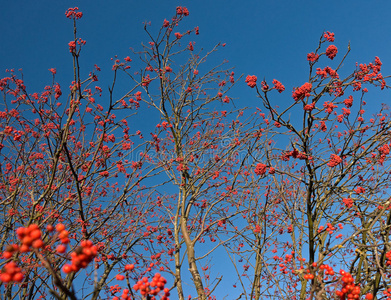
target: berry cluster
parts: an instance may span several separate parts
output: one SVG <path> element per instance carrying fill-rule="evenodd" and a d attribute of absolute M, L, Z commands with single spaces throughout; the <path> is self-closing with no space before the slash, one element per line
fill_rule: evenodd
<path fill-rule="evenodd" d="M 326 264 L 322 264 L 319 266 L 319 270 L 325 270 L 324 273 L 324 275 L 328 276 L 328 275 L 332 276 L 335 274 L 333 268 L 330 266 Z M 308 273 L 303 276 L 305 280 L 310 280 L 314 279 L 315 275 L 311 272 L 310 267 L 306 272 Z M 316 262 L 315 262 L 310 266 L 316 271 L 317 266 L 318 266 Z"/>
<path fill-rule="evenodd" d="M 26 253 L 35 249 L 44 248 L 44 243 L 42 239 L 42 233 L 37 224 L 32 224 L 27 227 L 21 227 L 16 230 L 18 238 L 21 242 L 21 245 L 16 244 L 8 245 L 3 253 L 3 257 L 7 259 L 11 258 L 15 252 Z M 97 249 L 90 240 L 80 242 L 81 246 L 77 247 L 75 251 L 71 255 L 72 260 L 70 264 L 65 264 L 63 270 L 65 273 L 76 272 L 85 267 L 94 259 L 97 254 Z M 14 261 L 11 261 L 3 267 L 0 273 L 0 280 L 5 283 L 15 281 L 20 283 L 23 279 L 23 275 L 20 269 Z M 50 232 L 57 231 L 57 236 L 61 243 L 56 249 L 57 253 L 65 253 L 67 244 L 69 244 L 70 240 L 68 236 L 69 232 L 65 228 L 64 224 L 59 223 L 55 228 L 51 225 L 47 225 L 47 231 Z M 135 267 L 129 264 L 128 269 L 131 270 Z"/>
<path fill-rule="evenodd" d="M 314 278 L 314 274 L 308 273 L 309 271 L 310 272 L 308 269 L 307 271 L 307 274 L 304 275 L 304 279 L 309 280 L 315 279 Z"/>
<path fill-rule="evenodd" d="M 31 248 L 39 249 L 44 247 L 44 243 L 41 238 L 42 234 L 37 224 L 32 224 L 27 227 L 21 227 L 16 230 L 17 235 L 19 240 L 21 241 L 21 245 L 16 244 L 8 245 L 3 253 L 3 257 L 6 259 L 10 259 L 15 252 L 25 253 L 31 251 Z M 24 276 L 20 269 L 14 261 L 6 263 L 2 269 L 0 274 L 0 280 L 5 283 L 12 282 L 12 281 L 21 282 Z"/>
<path fill-rule="evenodd" d="M 59 238 L 62 244 L 61 244 L 56 247 L 56 251 L 59 253 L 65 253 L 66 249 L 66 245 L 69 244 L 70 240 L 68 237 L 69 236 L 69 232 L 65 229 L 65 225 L 61 223 L 58 223 L 55 228 L 58 234 L 58 238 Z M 46 229 L 50 232 L 54 231 L 54 229 L 52 225 L 48 225 Z"/>
<path fill-rule="evenodd" d="M 28 252 L 33 248 L 37 248 L 37 249 L 41 248 L 45 245 L 44 244 L 41 238 L 41 231 L 38 226 L 37 224 L 32 224 L 25 228 L 23 227 L 18 228 L 16 232 L 20 241 L 22 243 L 18 250 L 23 253 Z"/>
<path fill-rule="evenodd" d="M 167 283 L 166 278 L 162 277 L 160 273 L 156 273 L 152 279 L 150 283 L 147 277 L 143 277 L 142 280 L 138 281 L 133 287 L 135 291 L 140 290 L 141 295 L 145 296 L 146 295 L 156 296 L 161 291 L 165 292 L 164 293 L 164 294 L 161 298 L 161 300 L 169 300 L 168 296 L 170 295 L 169 290 L 168 288 L 164 288 L 165 284 Z M 155 299 L 155 296 L 150 299 Z"/>
<path fill-rule="evenodd" d="M 21 227 L 16 230 L 17 235 L 19 240 L 22 241 L 20 245 L 16 244 L 8 245 L 3 253 L 3 257 L 7 259 L 11 258 L 15 252 L 26 253 L 32 251 L 32 249 L 37 249 L 44 248 L 44 243 L 42 239 L 42 232 L 37 224 L 31 224 L 27 227 Z M 23 275 L 15 262 L 11 261 L 4 266 L 1 272 L 1 280 L 4 282 L 16 281 L 19 282 L 23 279 Z M 68 232 L 63 224 L 59 224 L 56 226 L 57 232 L 58 231 L 61 242 L 66 244 L 69 243 Z M 47 228 L 49 232 L 54 230 L 53 226 L 49 225 Z M 61 253 L 65 252 L 66 246 L 61 245 L 58 247 L 62 246 L 63 250 L 57 252 Z"/>
<path fill-rule="evenodd" d="M 68 19 L 78 19 L 82 18 L 83 14 L 84 13 L 80 12 L 78 7 L 73 7 L 75 8 L 70 8 L 67 10 L 65 14 Z"/>
<path fill-rule="evenodd" d="M 128 271 L 132 271 L 134 269 L 134 265 L 132 264 L 129 264 L 125 265 L 125 270 Z"/>
<path fill-rule="evenodd" d="M 5 283 L 12 282 L 20 282 L 23 280 L 24 276 L 21 270 L 14 261 L 12 261 L 5 264 L 0 273 L 0 280 Z"/>
<path fill-rule="evenodd" d="M 359 299 L 360 295 L 360 288 L 359 286 L 354 284 L 354 279 L 350 273 L 343 271 L 345 270 L 340 270 L 340 275 L 342 275 L 341 279 L 342 283 L 342 288 L 339 292 L 339 290 L 336 291 L 336 295 L 340 297 L 340 299 Z"/>
<path fill-rule="evenodd" d="M 245 82 L 246 82 L 249 87 L 254 88 L 256 86 L 257 78 L 255 75 L 248 75 L 246 78 Z"/>
<path fill-rule="evenodd" d="M 304 99 L 305 97 L 309 97 L 312 88 L 312 84 L 308 82 L 307 82 L 300 87 L 293 90 L 292 96 L 296 102 Z"/>
<path fill-rule="evenodd" d="M 94 259 L 97 254 L 97 249 L 90 240 L 85 240 L 87 241 L 82 241 L 80 246 L 76 248 L 74 252 L 71 253 L 71 264 L 64 264 L 63 269 L 64 273 L 77 272 L 82 268 L 86 268 L 90 262 Z"/>
<path fill-rule="evenodd" d="M 326 50 L 326 56 L 332 60 L 333 60 L 336 55 L 337 55 L 338 51 L 337 47 L 334 45 L 330 45 Z"/>
<path fill-rule="evenodd" d="M 178 6 L 176 9 L 176 11 L 177 15 L 181 15 L 188 16 L 189 14 L 189 12 L 187 8 L 185 7 Z"/>
<path fill-rule="evenodd" d="M 326 264 L 321 264 L 323 265 L 320 265 L 319 269 L 324 270 L 325 270 L 325 275 L 329 275 L 332 276 L 334 275 L 334 271 L 332 267 Z"/>

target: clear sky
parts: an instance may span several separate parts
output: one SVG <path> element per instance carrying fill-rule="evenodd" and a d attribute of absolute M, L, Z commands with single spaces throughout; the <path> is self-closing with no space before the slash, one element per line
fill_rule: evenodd
<path fill-rule="evenodd" d="M 117 55 L 121 58 L 132 54 L 129 47 L 137 48 L 142 41 L 147 42 L 148 38 L 143 30 L 143 21 L 151 22 L 152 28 L 158 30 L 165 18 L 169 20 L 175 13 L 176 6 L 186 6 L 191 12 L 182 28 L 186 26 L 190 29 L 199 26 L 201 34 L 195 39 L 196 47 L 209 49 L 220 41 L 227 44 L 216 58 L 216 64 L 227 58 L 237 74 L 256 75 L 260 78 L 266 77 L 269 82 L 274 78 L 279 80 L 286 86 L 286 92 L 282 94 L 273 93 L 278 100 L 292 102 L 291 91 L 293 86 L 299 86 L 308 80 L 308 66 L 306 55 L 316 49 L 320 37 L 324 31 L 334 32 L 340 56 L 346 50 L 349 42 L 352 50 L 345 64 L 345 72 L 352 72 L 356 63 L 367 63 L 373 61 L 375 56 L 379 56 L 383 63 L 383 75 L 391 75 L 391 0 L 331 0 L 327 1 L 315 0 L 271 0 L 267 1 L 253 0 L 234 1 L 210 0 L 177 1 L 171 0 L 109 0 L 60 1 L 50 0 L 28 1 L 8 1 L 2 0 L 0 14 L 1 41 L 0 48 L 0 77 L 6 77 L 5 69 L 16 69 L 23 68 L 24 77 L 29 93 L 41 92 L 44 86 L 51 84 L 52 76 L 48 69 L 57 68 L 56 79 L 64 89 L 72 80 L 72 57 L 69 52 L 68 44 L 73 38 L 72 22 L 64 17 L 67 8 L 78 6 L 85 16 L 78 22 L 79 36 L 88 41 L 81 54 L 81 66 L 86 75 L 96 63 L 102 70 L 100 81 L 101 88 L 107 88 L 112 77 L 110 57 Z M 245 83 L 243 78 L 234 91 L 235 95 L 242 104 L 249 106 L 261 106 L 254 93 Z M 381 93 L 381 102 L 389 102 L 390 92 Z"/>

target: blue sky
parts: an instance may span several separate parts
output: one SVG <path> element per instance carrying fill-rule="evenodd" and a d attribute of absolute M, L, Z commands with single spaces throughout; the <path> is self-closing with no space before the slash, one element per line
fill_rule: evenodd
<path fill-rule="evenodd" d="M 87 76 L 95 63 L 102 68 L 100 86 L 105 89 L 111 82 L 112 75 L 110 58 L 116 55 L 122 58 L 131 54 L 130 47 L 138 48 L 141 42 L 147 42 L 148 38 L 143 30 L 143 21 L 151 22 L 151 30 L 158 30 L 165 18 L 169 20 L 174 15 L 176 6 L 186 6 L 191 14 L 185 21 L 182 28 L 193 28 L 199 25 L 200 35 L 195 39 L 197 48 L 209 49 L 219 42 L 228 44 L 214 58 L 213 66 L 226 58 L 237 74 L 256 75 L 260 78 L 266 77 L 269 82 L 274 78 L 279 80 L 286 86 L 286 92 L 282 94 L 273 93 L 277 101 L 292 101 L 291 93 L 292 87 L 301 85 L 308 80 L 308 64 L 305 56 L 316 49 L 319 38 L 325 30 L 334 32 L 340 58 L 350 41 L 351 53 L 345 63 L 345 72 L 352 72 L 356 62 L 369 63 L 378 55 L 383 63 L 383 75 L 391 74 L 391 19 L 391 1 L 364 0 L 348 1 L 335 0 L 325 1 L 279 0 L 261 1 L 257 0 L 237 1 L 207 0 L 179 1 L 163 0 L 127 0 L 105 1 L 101 0 L 69 1 L 42 0 L 38 1 L 3 1 L 0 12 L 0 26 L 2 33 L 0 52 L 0 76 L 6 76 L 5 69 L 16 69 L 23 68 L 24 77 L 29 93 L 41 92 L 44 86 L 51 84 L 52 76 L 48 69 L 57 68 L 56 79 L 64 89 L 72 80 L 72 59 L 67 45 L 73 38 L 72 22 L 64 17 L 67 8 L 77 6 L 84 14 L 83 18 L 78 22 L 79 36 L 88 41 L 81 54 L 81 66 Z M 243 79 L 233 91 L 235 97 L 240 97 L 234 104 L 240 103 L 247 106 L 261 106 L 254 91 L 247 87 Z M 375 95 L 374 101 L 388 102 L 390 92 Z"/>

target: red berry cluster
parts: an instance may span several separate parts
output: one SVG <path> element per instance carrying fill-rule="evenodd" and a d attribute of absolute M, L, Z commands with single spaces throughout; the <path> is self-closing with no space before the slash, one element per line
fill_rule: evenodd
<path fill-rule="evenodd" d="M 245 82 L 246 82 L 249 87 L 254 88 L 256 85 L 257 80 L 257 76 L 253 75 L 248 75 L 246 78 Z"/>
<path fill-rule="evenodd" d="M 90 262 L 94 259 L 97 254 L 97 250 L 96 246 L 94 246 L 92 242 L 88 240 L 84 241 L 82 241 L 80 246 L 76 248 L 74 252 L 71 253 L 71 264 L 64 264 L 63 269 L 64 273 L 77 272 L 82 268 L 86 268 Z"/>
<path fill-rule="evenodd" d="M 307 275 L 306 273 L 303 277 L 305 278 L 303 279 L 310 280 L 314 279 L 314 274 L 310 273 L 310 271 L 311 270 L 307 269 Z"/>
<path fill-rule="evenodd" d="M 341 279 L 342 283 L 342 288 L 339 292 L 339 290 L 336 291 L 336 295 L 340 297 L 341 300 L 348 299 L 359 299 L 360 297 L 360 288 L 359 286 L 354 284 L 354 279 L 350 273 L 346 272 L 343 270 L 341 270 L 340 273 L 342 275 Z"/>
<path fill-rule="evenodd" d="M 187 8 L 185 7 L 178 6 L 176 9 L 176 11 L 177 15 L 181 15 L 188 16 L 189 14 L 189 12 Z"/>
<path fill-rule="evenodd" d="M 165 292 L 164 293 L 164 294 L 161 298 L 161 300 L 169 300 L 168 296 L 170 295 L 169 290 L 168 288 L 164 288 L 165 284 L 167 283 L 166 278 L 162 277 L 160 273 L 156 273 L 151 281 L 152 282 L 149 282 L 147 277 L 143 277 L 142 280 L 138 281 L 133 287 L 135 291 L 140 290 L 141 295 L 145 296 L 146 295 L 156 296 L 161 291 Z M 155 296 L 150 299 L 155 300 Z"/>
<path fill-rule="evenodd" d="M 128 264 L 126 265 L 125 266 L 125 271 L 132 271 L 134 269 L 134 265 L 132 264 Z M 118 274 L 117 276 L 116 274 L 116 279 L 121 281 L 125 279 L 125 276 L 120 274 Z"/>
<path fill-rule="evenodd" d="M 65 229 L 65 225 L 61 223 L 58 223 L 55 228 L 58 234 L 58 238 L 59 238 L 62 244 L 58 245 L 56 248 L 57 253 L 65 253 L 66 251 L 67 244 L 69 244 L 70 240 L 68 237 L 69 236 L 69 232 Z M 46 229 L 50 232 L 54 231 L 54 227 L 52 225 L 48 225 Z"/>
<path fill-rule="evenodd" d="M 18 238 L 21 242 L 20 246 L 19 244 L 8 245 L 3 253 L 3 257 L 7 259 L 11 258 L 14 253 L 18 252 L 23 253 L 27 253 L 33 249 L 37 249 L 44 248 L 44 243 L 42 239 L 42 232 L 37 224 L 31 224 L 27 227 L 19 227 L 16 231 Z M 6 264 L 3 268 L 1 272 L 1 280 L 4 282 L 16 281 L 19 282 L 23 279 L 23 275 L 15 262 L 12 261 Z M 56 227 L 59 237 L 62 243 L 65 244 L 69 243 L 68 232 L 63 224 L 58 224 Z M 66 245 L 59 245 L 57 251 L 60 253 L 64 253 L 66 249 Z M 54 230 L 53 225 L 48 225 L 46 229 L 50 232 Z"/>
<path fill-rule="evenodd" d="M 331 279 L 336 280 L 335 273 L 332 267 L 326 264 L 324 264 L 318 265 L 317 261 L 312 263 L 305 269 L 302 264 L 299 269 L 295 270 L 292 270 L 292 274 L 296 275 L 301 277 L 303 275 L 299 275 L 304 273 L 303 278 L 306 280 L 313 280 L 316 276 L 319 280 L 323 280 L 327 281 Z M 301 261 L 305 262 L 305 258 L 298 258 L 299 261 Z M 289 259 L 292 259 L 292 255 L 291 258 Z"/>
<path fill-rule="evenodd" d="M 312 84 L 308 82 L 307 82 L 300 87 L 295 89 L 294 90 L 292 93 L 292 97 L 293 97 L 295 101 L 303 100 L 305 97 L 309 97 L 312 88 Z"/>
<path fill-rule="evenodd" d="M 17 235 L 20 241 L 21 241 L 21 245 L 14 244 L 12 245 L 8 245 L 3 253 L 3 258 L 8 259 L 12 257 L 13 253 L 18 252 L 25 253 L 31 251 L 31 248 L 39 249 L 44 247 L 44 243 L 41 238 L 41 231 L 37 224 L 32 224 L 27 227 L 21 227 L 16 230 Z M 5 283 L 15 281 L 20 283 L 23 279 L 23 274 L 20 269 L 14 261 L 11 261 L 2 268 L 0 277 L 1 281 Z"/>
<path fill-rule="evenodd" d="M 44 244 L 41 238 L 41 231 L 38 226 L 37 224 L 32 224 L 25 228 L 21 227 L 16 230 L 18 237 L 22 244 L 19 248 L 19 251 L 23 253 L 28 252 L 33 248 L 41 248 L 45 245 Z"/>
<path fill-rule="evenodd" d="M 0 280 L 5 283 L 12 282 L 20 282 L 23 280 L 24 276 L 21 270 L 14 261 L 11 261 L 6 264 L 2 269 L 0 275 Z"/>
<path fill-rule="evenodd" d="M 75 8 L 69 8 L 65 13 L 65 14 L 68 19 L 72 19 L 73 18 L 78 19 L 82 18 L 83 14 L 84 13 L 77 11 L 80 9 L 77 7 L 73 7 Z"/>
<path fill-rule="evenodd" d="M 329 275 L 332 276 L 334 275 L 334 271 L 332 267 L 326 264 L 321 264 L 323 265 L 320 265 L 319 269 L 324 270 L 325 270 L 325 275 Z"/>
<path fill-rule="evenodd" d="M 128 271 L 132 271 L 134 269 L 134 265 L 132 264 L 129 264 L 125 265 L 125 270 Z"/>
<path fill-rule="evenodd" d="M 330 266 L 326 264 L 322 264 L 319 266 L 319 270 L 325 270 L 324 275 L 328 275 L 332 276 L 335 274 L 333 268 Z M 307 274 L 303 275 L 304 279 L 309 280 L 310 280 L 314 279 L 315 275 L 311 272 L 310 268 L 308 269 L 307 270 Z M 313 262 L 311 266 L 316 272 L 316 269 L 318 265 L 315 261 L 314 264 Z"/>

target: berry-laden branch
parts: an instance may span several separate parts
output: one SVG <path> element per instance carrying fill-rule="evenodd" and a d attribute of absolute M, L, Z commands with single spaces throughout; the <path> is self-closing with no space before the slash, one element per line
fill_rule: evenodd
<path fill-rule="evenodd" d="M 33 253 L 53 278 L 53 282 L 60 292 L 59 295 L 54 288 L 50 292 L 58 299 L 63 299 L 62 293 L 71 299 L 76 300 L 77 297 L 74 291 L 69 289 L 66 285 L 66 281 L 62 279 L 59 271 L 59 265 L 53 264 L 53 256 L 65 256 L 65 261 L 70 259 L 71 263 L 62 265 L 62 270 L 64 274 L 76 273 L 83 269 L 87 268 L 97 255 L 97 247 L 89 240 L 82 241 L 72 252 L 66 254 L 66 246 L 70 241 L 68 238 L 68 232 L 63 224 L 58 223 L 55 232 L 50 224 L 47 229 L 47 233 L 55 233 L 49 237 L 47 234 L 45 243 L 42 239 L 42 232 L 37 224 L 32 224 L 25 228 L 23 227 L 18 228 L 17 233 L 20 243 L 7 246 L 6 250 L 3 254 L 3 257 L 9 260 L 4 265 L 0 273 L 0 279 L 4 285 L 11 285 L 15 282 L 22 283 L 25 278 L 22 270 L 17 264 L 18 259 L 22 253 L 26 254 Z M 150 282 L 148 277 L 144 277 L 133 286 L 135 292 L 139 291 L 143 298 L 153 300 L 162 292 L 160 300 L 169 300 L 170 291 L 165 286 L 167 281 L 160 273 L 156 273 Z M 128 273 L 134 270 L 134 264 L 127 264 L 124 268 L 128 279 Z M 128 289 L 124 289 L 121 299 L 131 299 Z M 50 251 L 50 245 L 58 241 L 62 242 L 56 246 L 56 251 Z M 125 275 L 117 274 L 114 279 L 121 281 L 125 279 Z M 119 299 L 117 296 L 112 299 Z"/>

